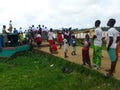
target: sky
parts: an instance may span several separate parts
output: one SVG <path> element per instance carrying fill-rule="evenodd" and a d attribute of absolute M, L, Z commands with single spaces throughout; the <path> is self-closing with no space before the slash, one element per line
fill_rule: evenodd
<path fill-rule="evenodd" d="M 9 20 L 12 20 L 13 27 L 16 27 L 18 30 L 20 26 L 21 27 L 26 30 L 29 26 L 34 25 L 37 27 L 37 25 L 44 25 L 49 28 L 51 28 L 58 29 L 63 27 L 67 28 L 69 27 L 82 29 L 80 28 L 89 28 L 94 27 L 94 24 L 95 20 L 101 20 L 101 26 L 106 26 L 107 21 L 111 18 L 115 18 L 116 20 L 116 26 L 120 26 L 120 0 L 0 0 L 0 32 L 3 25 L 6 25 L 8 29 L 9 24 Z"/>

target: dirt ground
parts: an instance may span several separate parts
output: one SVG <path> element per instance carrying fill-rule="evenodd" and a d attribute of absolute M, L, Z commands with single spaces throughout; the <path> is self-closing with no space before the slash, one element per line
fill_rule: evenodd
<path fill-rule="evenodd" d="M 77 52 L 77 55 L 73 56 L 71 55 L 72 49 L 73 51 L 72 46 L 69 47 L 68 52 L 68 58 L 64 58 L 64 49 L 63 51 L 64 47 L 63 45 L 62 48 L 63 49 L 58 49 L 58 52 L 60 53 L 56 54 L 51 54 L 57 56 L 58 56 L 65 59 L 78 64 L 82 65 L 82 54 L 81 56 L 82 52 L 82 47 L 77 46 L 76 48 Z M 110 68 L 110 62 L 107 52 L 103 50 L 102 52 L 102 56 L 103 56 L 101 63 L 102 61 L 101 65 L 101 69 L 100 70 L 96 70 L 104 74 L 107 72 L 105 70 Z M 114 77 L 119 80 L 120 80 L 120 53 L 119 55 L 119 59 L 116 66 L 116 70 L 113 76 Z M 51 53 L 49 51 L 49 47 L 42 47 L 37 49 L 44 51 L 48 53 Z M 90 49 L 90 53 L 91 63 L 92 63 L 93 49 Z M 94 69 L 94 67 L 91 68 Z M 88 67 L 87 65 L 86 67 Z"/>

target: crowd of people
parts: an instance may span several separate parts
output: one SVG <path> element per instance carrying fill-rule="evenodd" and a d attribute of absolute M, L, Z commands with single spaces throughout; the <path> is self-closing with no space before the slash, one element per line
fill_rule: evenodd
<path fill-rule="evenodd" d="M 39 49 L 40 45 L 41 47 L 42 41 L 48 41 L 49 45 L 49 49 L 51 54 L 59 54 L 59 50 L 60 48 L 61 50 L 63 44 L 64 46 L 64 57 L 67 58 L 68 56 L 68 52 L 70 44 L 73 48 L 73 52 L 72 50 L 71 55 L 77 55 L 76 50 L 76 44 L 77 42 L 75 37 L 74 32 L 71 31 L 71 28 L 62 30 L 57 32 L 57 39 L 55 39 L 53 34 L 53 30 L 51 27 L 49 31 L 44 25 L 38 25 L 37 29 L 33 24 L 28 30 L 23 31 L 21 26 L 19 30 L 18 31 L 15 27 L 14 30 L 13 28 L 11 19 L 10 22 L 8 30 L 9 32 L 6 31 L 6 25 L 3 25 L 2 34 L 2 36 L 0 36 L 0 51 L 2 51 L 2 47 L 5 47 L 11 45 L 9 44 L 14 42 L 17 46 L 20 45 L 36 43 L 36 44 Z M 116 20 L 114 19 L 109 19 L 107 26 L 109 26 L 109 28 L 106 36 L 103 36 L 103 31 L 101 27 L 100 26 L 101 22 L 100 20 L 96 20 L 95 23 L 95 27 L 93 35 L 93 38 L 92 38 L 94 42 L 93 49 L 93 55 L 92 62 L 95 69 L 99 70 L 101 67 L 102 49 L 103 40 L 107 41 L 106 42 L 106 46 L 107 50 L 111 63 L 111 68 L 107 70 L 109 72 L 105 75 L 110 76 L 112 76 L 115 71 L 116 64 L 118 59 L 118 47 L 120 39 L 120 34 L 119 32 L 114 26 L 116 22 Z M 80 42 L 83 44 L 82 51 L 82 59 L 83 65 L 84 65 L 88 64 L 91 69 L 92 67 L 91 62 L 89 54 L 89 49 L 92 43 L 91 44 L 91 39 L 89 35 L 90 34 L 86 34 L 84 39 L 83 42 Z M 9 36 L 11 33 L 15 35 L 14 37 Z M 23 32 L 25 34 L 25 36 L 23 36 Z M 59 49 L 58 48 L 57 44 L 59 45 Z M 12 32 L 12 28 L 13 30 Z"/>

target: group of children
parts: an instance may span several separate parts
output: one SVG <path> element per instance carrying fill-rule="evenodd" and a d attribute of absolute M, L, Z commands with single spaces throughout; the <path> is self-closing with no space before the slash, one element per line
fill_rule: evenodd
<path fill-rule="evenodd" d="M 118 31 L 114 28 L 114 23 L 115 25 L 116 21 L 115 19 L 110 19 L 107 24 L 109 27 L 108 31 L 107 32 L 107 36 L 105 37 L 103 36 L 103 32 L 101 27 L 100 26 L 101 22 L 100 20 L 96 20 L 95 23 L 95 27 L 94 31 L 93 38 L 92 38 L 94 43 L 93 48 L 93 56 L 92 61 L 93 65 L 95 68 L 95 69 L 99 70 L 101 67 L 102 49 L 102 41 L 105 40 L 106 40 L 106 45 L 108 54 L 111 61 L 110 69 L 106 70 L 108 72 L 107 75 L 108 76 L 112 76 L 115 71 L 116 64 L 118 59 L 118 43 L 120 40 L 120 36 Z M 90 68 L 92 67 L 89 54 L 89 49 L 91 44 L 91 40 L 89 35 L 87 34 L 86 33 L 84 41 L 81 43 L 83 44 L 82 51 L 82 57 L 83 65 L 84 65 L 88 64 Z M 57 40 L 60 46 L 60 50 L 62 46 L 62 41 L 64 45 L 64 57 L 66 58 L 69 56 L 67 55 L 68 51 L 69 43 L 67 35 L 64 35 L 64 37 L 62 40 L 62 33 L 60 33 L 58 34 L 58 38 Z M 73 48 L 72 55 L 76 55 L 76 42 L 75 37 L 73 34 L 70 39 L 71 39 L 71 43 Z M 54 41 L 50 46 L 51 46 L 51 50 L 53 51 L 57 51 L 58 52 L 57 46 Z"/>

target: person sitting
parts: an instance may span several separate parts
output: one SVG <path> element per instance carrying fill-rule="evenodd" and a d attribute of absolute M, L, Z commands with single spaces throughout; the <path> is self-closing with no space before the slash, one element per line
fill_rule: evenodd
<path fill-rule="evenodd" d="M 56 45 L 54 41 L 50 48 L 50 52 L 53 54 L 58 54 L 58 53 L 57 45 Z"/>
<path fill-rule="evenodd" d="M 42 41 L 40 33 L 39 35 L 38 33 L 36 39 L 37 47 L 40 47 Z"/>

